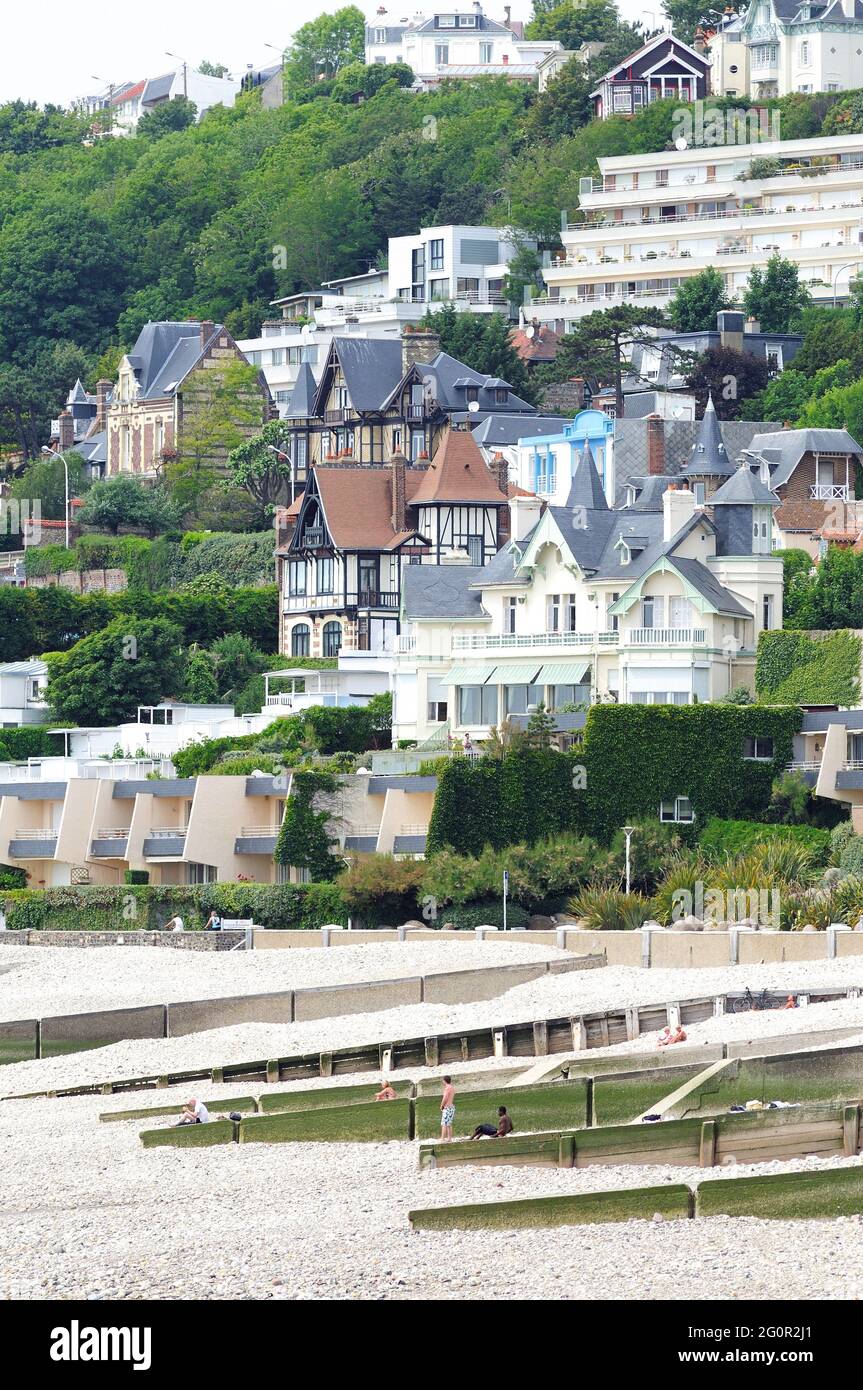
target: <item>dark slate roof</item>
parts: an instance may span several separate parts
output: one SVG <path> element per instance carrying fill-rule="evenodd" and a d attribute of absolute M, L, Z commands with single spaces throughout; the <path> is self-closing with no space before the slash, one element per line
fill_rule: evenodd
<path fill-rule="evenodd" d="M 634 477 L 642 477 L 648 474 L 647 420 L 625 418 L 615 421 L 615 437 L 614 458 L 618 501 L 622 503 L 625 495 L 625 484 Z M 665 450 L 665 473 L 677 477 L 685 466 L 698 434 L 699 423 L 691 421 L 665 421 L 664 426 Z M 735 421 L 722 421 L 723 437 L 729 458 L 735 463 L 744 449 L 750 448 L 760 431 L 779 429 L 778 423 Z"/>
<path fill-rule="evenodd" d="M 475 587 L 482 588 L 497 584 L 520 584 L 527 585 L 528 579 L 516 579 L 515 574 L 520 555 L 527 543 L 527 539 L 517 544 L 511 542 L 501 548 L 487 565 L 480 570 L 478 578 L 473 581 Z"/>
<path fill-rule="evenodd" d="M 107 432 L 103 430 L 79 442 L 73 446 L 74 451 L 79 453 L 84 460 L 91 465 L 106 464 L 107 460 Z"/>
<path fill-rule="evenodd" d="M 580 507 L 592 512 L 608 510 L 608 503 L 594 462 L 589 443 L 586 443 L 573 469 L 571 486 L 566 505 L 570 509 Z"/>
<path fill-rule="evenodd" d="M 445 352 L 441 352 L 428 364 L 417 363 L 417 369 L 425 383 L 430 386 L 432 395 L 441 408 L 449 412 L 467 409 L 466 386 L 475 386 L 479 388 L 478 399 L 479 413 L 536 415 L 536 408 L 518 396 L 500 379 L 487 376 L 468 367 Z M 499 403 L 496 399 L 496 390 L 505 387 L 510 394 L 506 403 Z M 398 345 L 399 356 L 402 348 Z"/>
<path fill-rule="evenodd" d="M 746 608 L 723 586 L 719 582 L 710 570 L 701 562 L 695 559 L 681 557 L 671 554 L 669 558 L 678 572 L 715 608 L 721 613 L 734 616 L 751 617 L 751 612 Z"/>
<path fill-rule="evenodd" d="M 710 506 L 723 505 L 762 505 L 779 506 L 779 500 L 775 493 L 763 484 L 755 472 L 748 467 L 744 466 L 735 471 L 709 499 Z"/>
<path fill-rule="evenodd" d="M 175 322 L 165 321 L 145 324 L 128 356 L 135 372 L 139 387 L 139 400 L 153 399 L 171 394 L 195 366 L 202 354 L 201 325 L 197 321 Z M 212 337 L 224 331 L 223 325 L 215 325 Z"/>
<path fill-rule="evenodd" d="M 358 411 L 378 411 L 395 389 L 402 377 L 402 350 L 400 341 L 346 337 L 334 337 L 330 352 L 336 356 L 341 367 L 351 404 Z M 315 411 L 319 414 L 324 408 L 325 396 L 329 393 L 328 372 L 325 368 L 315 399 Z"/>
<path fill-rule="evenodd" d="M 507 413 L 502 415 L 492 411 L 472 431 L 473 437 L 481 447 L 490 447 L 516 444 L 518 440 L 561 433 L 564 427 L 569 421 L 567 417 L 557 416 L 524 416 Z"/>
<path fill-rule="evenodd" d="M 95 401 L 95 396 L 89 396 L 84 387 L 79 377 L 68 395 L 67 400 L 67 405 L 80 404 L 89 404 Z"/>
<path fill-rule="evenodd" d="M 414 26 L 417 33 L 432 34 L 448 37 L 458 36 L 463 37 L 479 32 L 505 35 L 511 31 L 503 24 L 495 21 L 481 14 L 477 16 L 477 21 L 475 25 L 467 27 L 453 25 L 447 26 L 441 26 L 437 23 L 440 14 L 451 14 L 456 12 L 442 7 L 439 13 Z M 462 13 L 471 13 L 471 11 L 462 11 Z"/>
<path fill-rule="evenodd" d="M 470 585 L 487 572 L 483 567 L 463 565 L 420 565 L 407 565 L 404 571 L 402 601 L 404 614 L 407 620 L 443 617 L 483 617 L 479 592 L 471 591 Z"/>
<path fill-rule="evenodd" d="M 774 489 L 788 481 L 797 465 L 807 452 L 838 454 L 850 453 L 863 459 L 863 449 L 846 429 L 815 429 L 782 430 L 754 435 L 749 446 L 753 452 L 762 453 L 766 450 L 771 450 L 770 461 L 776 460 L 776 464 L 771 473 L 771 485 Z"/>
<path fill-rule="evenodd" d="M 300 366 L 299 371 L 286 412 L 286 418 L 293 419 L 309 419 L 313 413 L 313 405 L 317 387 L 311 367 L 308 362 L 303 362 Z"/>
<path fill-rule="evenodd" d="M 637 487 L 639 492 L 635 502 L 625 508 L 626 512 L 642 511 L 653 512 L 662 510 L 662 496 L 673 478 L 668 475 L 649 475 L 645 477 L 632 476 L 627 481 L 628 485 Z"/>
<path fill-rule="evenodd" d="M 734 466 L 728 458 L 720 424 L 710 395 L 699 428 L 698 435 L 690 453 L 688 461 L 682 472 L 682 477 L 705 476 L 715 476 L 730 477 L 734 472 Z"/>
<path fill-rule="evenodd" d="M 379 29 L 384 28 L 386 32 L 386 37 L 384 41 L 388 46 L 399 43 L 403 34 L 411 27 L 406 23 L 398 26 L 367 23 L 365 31 L 366 43 L 374 47 L 376 41 L 375 36 Z"/>
<path fill-rule="evenodd" d="M 642 392 L 649 387 L 662 389 L 672 383 L 680 383 L 688 370 L 680 353 L 686 353 L 698 358 L 709 349 L 721 347 L 721 335 L 718 329 L 682 333 L 666 330 L 658 330 L 649 343 L 634 345 L 632 355 L 632 372 L 625 377 L 623 383 L 624 392 Z M 783 366 L 787 367 L 794 359 L 802 343 L 802 335 L 774 334 L 760 331 L 756 333 L 743 332 L 743 350 L 761 360 L 766 360 L 770 349 L 781 347 Z M 647 380 L 640 373 L 645 354 L 655 352 L 661 348 L 661 352 L 656 377 Z"/>
<path fill-rule="evenodd" d="M 164 100 L 170 97 L 171 89 L 176 75 L 173 71 L 148 80 L 142 95 L 142 105 L 148 103 Z"/>

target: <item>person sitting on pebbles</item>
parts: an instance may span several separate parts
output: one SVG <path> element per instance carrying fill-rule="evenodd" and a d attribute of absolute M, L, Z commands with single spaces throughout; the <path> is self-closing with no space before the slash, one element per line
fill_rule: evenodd
<path fill-rule="evenodd" d="M 662 1047 L 677 1043 L 684 1042 L 688 1039 L 683 1027 L 679 1024 L 673 1027 L 667 1026 L 661 1033 L 658 1040 L 658 1046 Z"/>
<path fill-rule="evenodd" d="M 384 1079 L 381 1084 L 381 1090 L 375 1094 L 374 1101 L 386 1101 L 396 1099 L 396 1093 L 392 1085 L 388 1080 Z"/>
<path fill-rule="evenodd" d="M 202 1101 L 192 1096 L 185 1103 L 182 1114 L 178 1122 L 178 1126 L 190 1124 L 205 1123 L 210 1121 L 209 1111 Z"/>

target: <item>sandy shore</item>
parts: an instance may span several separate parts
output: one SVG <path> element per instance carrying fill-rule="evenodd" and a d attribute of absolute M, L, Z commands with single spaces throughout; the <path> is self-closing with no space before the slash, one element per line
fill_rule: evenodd
<path fill-rule="evenodd" d="M 406 1223 L 410 1207 L 699 1180 L 704 1170 L 679 1168 L 495 1169 L 418 1171 L 416 1147 L 408 1144 L 235 1146 L 190 1152 L 142 1149 L 137 1135 L 145 1122 L 98 1123 L 101 1110 L 165 1104 L 166 1092 L 9 1103 L 0 1104 L 0 1161 L 7 1176 L 0 1202 L 0 1298 L 363 1298 L 663 1298 L 854 1299 L 863 1295 L 863 1225 L 858 1219 L 797 1223 L 719 1218 L 695 1222 L 634 1222 L 619 1226 L 549 1230 L 495 1237 L 483 1232 L 416 1233 Z M 248 1025 L 179 1039 L 136 1043 L 1 1069 L 2 1092 L 325 1047 L 443 1029 L 723 992 L 732 987 L 787 989 L 863 983 L 863 962 L 838 961 L 729 970 L 642 971 L 619 968 L 540 979 L 485 1003 L 458 1007 L 424 1006 L 279 1028 Z M 843 1001 L 793 1011 L 712 1018 L 687 1030 L 692 1043 L 787 1032 L 863 1025 L 863 1000 Z M 381 978 L 402 973 L 413 945 L 388 946 L 334 950 L 275 953 L 286 982 L 326 983 L 332 968 L 353 972 L 340 978 Z M 37 950 L 26 955 L 65 957 L 36 969 L 56 972 L 57 991 L 76 989 L 83 1008 L 102 1006 L 108 983 L 97 961 L 105 953 Z M 121 1002 L 153 997 L 153 976 L 135 978 L 142 951 L 110 951 Z M 213 993 L 262 988 L 253 958 L 236 953 L 213 985 Z M 27 1012 L 17 1001 L 37 984 L 28 964 L 0 977 L 5 1010 L 19 1016 Z M 861 1164 L 857 1158 L 738 1167 L 735 1175 Z M 487 943 L 432 947 L 432 960 L 463 968 L 465 946 L 496 965 Z M 528 1064 L 503 1058 L 496 1064 L 507 1081 Z M 608 1052 L 648 1050 L 654 1040 L 645 1036 Z M 686 1272 L 669 1286 L 668 1269 Z"/>

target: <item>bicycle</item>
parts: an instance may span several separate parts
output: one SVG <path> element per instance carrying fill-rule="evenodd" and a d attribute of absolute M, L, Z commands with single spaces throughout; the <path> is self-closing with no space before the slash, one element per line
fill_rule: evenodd
<path fill-rule="evenodd" d="M 751 1011 L 763 1011 L 782 1007 L 782 999 L 773 998 L 766 989 L 754 996 L 747 985 L 743 995 L 731 1000 L 731 1011 L 736 1014 Z"/>

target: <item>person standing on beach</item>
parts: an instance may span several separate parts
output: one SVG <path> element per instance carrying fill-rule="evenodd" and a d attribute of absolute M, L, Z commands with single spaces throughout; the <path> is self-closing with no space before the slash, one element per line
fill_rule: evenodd
<path fill-rule="evenodd" d="M 451 1141 L 453 1137 L 453 1125 L 455 1114 L 455 1090 L 450 1076 L 443 1076 L 443 1089 L 440 1107 L 441 1115 L 441 1139 L 445 1141 Z"/>

